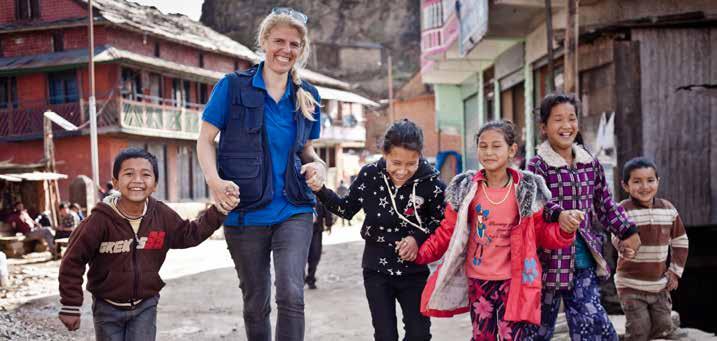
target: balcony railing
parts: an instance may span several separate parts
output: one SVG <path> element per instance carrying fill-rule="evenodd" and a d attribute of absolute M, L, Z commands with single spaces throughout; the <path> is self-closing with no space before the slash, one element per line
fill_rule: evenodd
<path fill-rule="evenodd" d="M 102 131 L 113 131 L 139 135 L 185 139 L 194 139 L 198 137 L 200 117 L 203 110 L 203 105 L 192 103 L 182 103 L 169 99 L 138 95 L 127 97 L 114 94 L 109 94 L 103 98 L 99 98 L 96 102 L 98 128 Z M 5 108 L 0 107 L 0 140 L 14 140 L 38 138 L 42 136 L 43 128 L 43 111 L 52 110 L 64 118 L 83 129 L 89 128 L 89 111 L 88 102 L 84 100 L 76 102 L 60 104 L 48 104 L 44 101 L 30 102 L 21 102 L 16 106 L 9 105 Z M 58 132 L 63 129 L 53 126 Z"/>

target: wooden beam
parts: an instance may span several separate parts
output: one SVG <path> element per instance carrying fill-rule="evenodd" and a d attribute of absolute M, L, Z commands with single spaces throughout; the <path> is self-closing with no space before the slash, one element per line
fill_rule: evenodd
<path fill-rule="evenodd" d="M 545 4 L 544 5 L 544 0 L 495 0 L 494 3 L 496 5 L 503 5 L 524 7 L 543 8 Z M 557 8 L 565 7 L 565 0 L 555 0 L 550 7 Z"/>
<path fill-rule="evenodd" d="M 578 93 L 577 51 L 578 35 L 578 0 L 568 0 L 568 13 L 566 29 L 566 37 L 565 42 L 566 52 L 564 58 L 564 91 L 568 93 Z"/>
<path fill-rule="evenodd" d="M 640 155 L 644 155 L 643 142 L 641 87 L 640 53 L 639 42 L 632 41 L 615 42 L 614 48 L 609 49 L 614 55 L 614 62 L 612 67 L 615 77 L 615 86 L 612 95 L 615 100 L 615 134 L 617 154 L 617 165 L 616 169 L 621 170 L 626 162 L 633 157 Z M 622 190 L 618 190 L 619 186 L 615 186 L 615 195 L 621 199 L 625 199 L 627 197 Z"/>

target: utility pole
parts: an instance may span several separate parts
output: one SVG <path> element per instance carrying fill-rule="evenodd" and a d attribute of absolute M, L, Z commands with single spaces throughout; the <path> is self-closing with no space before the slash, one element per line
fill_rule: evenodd
<path fill-rule="evenodd" d="M 389 106 L 389 127 L 395 120 L 395 115 L 393 99 L 393 90 L 392 67 L 392 58 L 389 52 L 388 59 L 388 84 Z"/>
<path fill-rule="evenodd" d="M 47 172 L 56 173 L 55 155 L 52 128 L 52 121 L 43 115 L 43 150 L 45 167 L 45 171 Z M 45 200 L 46 207 L 44 209 L 51 212 L 51 220 L 53 225 L 59 223 L 58 214 L 58 205 L 60 201 L 59 188 L 57 180 L 47 180 Z"/>
<path fill-rule="evenodd" d="M 89 103 L 90 129 L 91 156 L 92 178 L 95 186 L 94 190 L 96 194 L 100 187 L 99 176 L 98 156 L 97 125 L 95 91 L 94 62 L 94 41 L 93 26 L 94 22 L 93 17 L 93 0 L 88 0 L 89 24 L 88 28 L 89 32 L 89 92 L 90 90 Z"/>
<path fill-rule="evenodd" d="M 579 7 L 578 0 L 568 0 L 568 13 L 566 27 L 565 49 L 564 62 L 564 88 L 565 92 L 578 94 L 579 87 L 578 84 L 578 41 L 579 37 L 578 26 L 578 5 Z"/>
<path fill-rule="evenodd" d="M 545 0 L 546 14 L 547 47 L 548 63 L 547 65 L 548 69 L 547 92 L 550 93 L 555 90 L 555 74 L 553 62 L 554 62 L 553 38 L 552 15 L 552 7 L 551 0 Z"/>

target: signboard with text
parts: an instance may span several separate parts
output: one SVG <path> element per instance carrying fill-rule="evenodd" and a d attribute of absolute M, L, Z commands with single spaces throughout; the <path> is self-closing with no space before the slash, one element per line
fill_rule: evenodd
<path fill-rule="evenodd" d="M 460 28 L 459 45 L 459 52 L 461 57 L 465 57 L 483 38 L 487 32 L 488 28 L 488 0 L 461 0 L 457 2 L 458 15 Z"/>

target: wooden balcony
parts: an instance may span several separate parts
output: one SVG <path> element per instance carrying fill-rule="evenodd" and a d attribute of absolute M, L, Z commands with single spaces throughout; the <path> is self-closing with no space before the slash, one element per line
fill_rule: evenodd
<path fill-rule="evenodd" d="M 178 103 L 173 100 L 139 95 L 126 98 L 118 95 L 110 95 L 99 99 L 96 104 L 98 128 L 100 133 L 117 132 L 135 135 L 194 140 L 198 138 L 201 114 L 203 110 L 203 105 L 192 103 Z M 52 110 L 69 121 L 81 128 L 81 133 L 87 133 L 89 129 L 89 110 L 87 101 L 81 100 L 77 102 L 58 104 L 46 104 L 46 102 L 20 102 L 13 108 L 12 104 L 0 109 L 0 141 L 12 141 L 29 140 L 42 138 L 43 111 Z M 77 132 L 64 132 L 59 126 L 54 126 L 56 135 L 77 134 Z"/>

